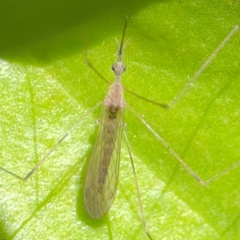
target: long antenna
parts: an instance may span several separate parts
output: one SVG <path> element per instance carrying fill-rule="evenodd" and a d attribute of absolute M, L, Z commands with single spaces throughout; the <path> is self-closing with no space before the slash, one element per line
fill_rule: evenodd
<path fill-rule="evenodd" d="M 120 47 L 118 51 L 118 61 L 121 62 L 122 60 L 123 48 L 123 44 L 126 30 L 128 21 L 128 17 L 126 17 L 125 24 L 124 23 L 124 28 L 121 41 Z"/>

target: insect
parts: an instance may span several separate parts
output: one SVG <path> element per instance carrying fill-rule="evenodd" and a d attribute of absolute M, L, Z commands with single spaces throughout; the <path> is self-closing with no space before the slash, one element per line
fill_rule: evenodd
<path fill-rule="evenodd" d="M 122 61 L 123 53 L 123 46 L 125 34 L 127 26 L 127 21 L 126 19 L 120 45 L 118 51 L 117 62 L 112 67 L 115 74 L 115 80 L 113 84 L 111 84 L 109 91 L 103 103 L 103 110 L 100 118 L 99 131 L 98 135 L 90 161 L 84 187 L 84 202 L 86 209 L 90 216 L 97 219 L 102 217 L 111 208 L 117 191 L 117 187 L 119 171 L 120 155 L 122 134 L 126 135 L 123 128 L 124 126 L 124 111 L 127 106 L 153 134 L 183 166 L 200 184 L 204 185 L 209 183 L 240 164 L 240 162 L 236 163 L 210 179 L 204 182 L 178 155 L 151 127 L 140 115 L 125 102 L 123 95 L 124 90 L 138 97 L 156 105 L 167 109 L 173 107 L 197 79 L 205 69 L 211 62 L 226 43 L 236 32 L 239 28 L 239 26 L 235 27 L 196 73 L 183 90 L 176 97 L 170 105 L 155 102 L 133 93 L 121 85 L 121 76 L 125 71 L 125 66 Z M 24 178 L 22 178 L 11 172 L 2 168 L 1 169 L 21 179 L 27 180 L 46 160 L 52 153 L 62 142 L 79 124 L 78 121 L 57 143 Z M 149 239 L 152 239 L 146 226 L 146 222 L 144 214 L 136 178 L 135 170 L 130 150 L 129 149 L 130 158 L 133 169 L 138 198 L 139 200 L 143 226 L 146 233 Z M 109 83 L 91 64 L 88 60 L 87 63 L 101 78 Z M 99 103 L 94 109 L 100 105 Z"/>
<path fill-rule="evenodd" d="M 100 123 L 98 135 L 91 158 L 88 170 L 84 187 L 84 202 L 86 209 L 90 216 L 97 219 L 102 217 L 109 210 L 113 203 L 117 190 L 119 171 L 121 143 L 124 121 L 124 115 L 126 104 L 123 94 L 123 88 L 121 84 L 121 75 L 125 72 L 126 68 L 122 61 L 123 53 L 123 46 L 124 38 L 127 26 L 127 20 L 126 20 L 119 49 L 118 48 L 117 61 L 112 65 L 112 69 L 115 75 L 115 80 L 113 84 L 111 84 L 107 95 L 104 100 L 102 113 L 100 119 Z M 152 239 L 146 227 L 145 219 L 142 207 L 141 210 L 144 228 L 148 237 Z M 88 62 L 88 65 L 99 75 L 98 71 Z M 137 183 L 135 178 L 139 201 L 141 202 Z M 130 154 L 131 161 L 133 165 L 132 156 Z M 162 104 L 161 104 L 162 107 L 168 107 Z"/>
<path fill-rule="evenodd" d="M 126 28 L 126 23 L 125 25 L 123 35 L 120 47 L 118 51 L 118 55 L 117 62 L 111 67 L 115 74 L 115 81 L 110 87 L 109 91 L 104 101 L 104 104 L 100 121 L 99 131 L 90 162 L 84 187 L 84 201 L 87 212 L 94 218 L 101 218 L 110 208 L 116 195 L 119 171 L 121 143 L 123 124 L 125 105 L 121 83 L 121 75 L 125 72 L 126 68 L 122 61 L 122 55 L 123 41 Z"/>

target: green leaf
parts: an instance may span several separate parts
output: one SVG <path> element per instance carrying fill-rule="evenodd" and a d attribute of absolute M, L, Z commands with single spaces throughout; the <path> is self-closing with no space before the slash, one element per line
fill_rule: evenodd
<path fill-rule="evenodd" d="M 106 217 L 98 221 L 89 218 L 84 209 L 82 192 L 87 165 L 96 137 L 96 124 L 100 111 L 89 112 L 106 94 L 108 87 L 83 61 L 86 56 L 100 73 L 110 81 L 115 77 L 109 68 L 116 59 L 117 47 L 115 39 L 120 40 L 126 15 L 129 20 L 123 59 L 128 69 L 123 77 L 123 85 L 135 93 L 158 102 L 170 103 L 209 56 L 239 21 L 239 3 L 211 1 L 151 1 L 116 1 L 92 1 L 88 3 L 61 2 L 34 3 L 27 1 L 23 3 L 6 3 L 1 7 L 0 22 L 6 23 L 1 31 L 0 49 L 1 127 L 1 157 L 0 166 L 23 177 L 71 127 L 81 118 L 80 126 L 61 144 L 26 183 L 2 171 L 0 177 L 0 239 L 148 239 L 141 224 L 141 217 L 130 163 L 125 142 L 123 140 L 118 191 L 113 205 Z M 133 156 L 148 229 L 153 239 L 239 239 L 239 173 L 240 169 L 236 168 L 204 187 L 200 185 L 138 119 L 127 108 L 125 117 L 126 128 Z M 195 84 L 179 101 L 173 109 L 165 110 L 125 93 L 126 100 L 198 175 L 205 181 L 240 160 L 239 99 L 240 86 L 239 81 L 239 45 L 240 33 L 238 32 L 224 47 L 213 62 L 201 75 Z"/>

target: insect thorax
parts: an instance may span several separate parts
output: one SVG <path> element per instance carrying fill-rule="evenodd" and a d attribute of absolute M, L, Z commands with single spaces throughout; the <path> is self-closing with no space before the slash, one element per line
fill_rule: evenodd
<path fill-rule="evenodd" d="M 118 111 L 124 109 L 125 105 L 123 94 L 122 87 L 120 83 L 114 83 L 110 88 L 109 92 L 107 96 L 104 101 L 104 105 L 108 114 L 108 116 L 110 119 L 114 119 L 117 117 Z"/>

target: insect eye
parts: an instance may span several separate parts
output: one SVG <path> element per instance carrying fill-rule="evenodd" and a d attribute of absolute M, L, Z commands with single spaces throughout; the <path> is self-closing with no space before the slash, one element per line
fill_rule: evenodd
<path fill-rule="evenodd" d="M 125 72 L 126 70 L 126 66 L 122 63 L 117 62 L 112 65 L 112 70 L 115 72 Z"/>

